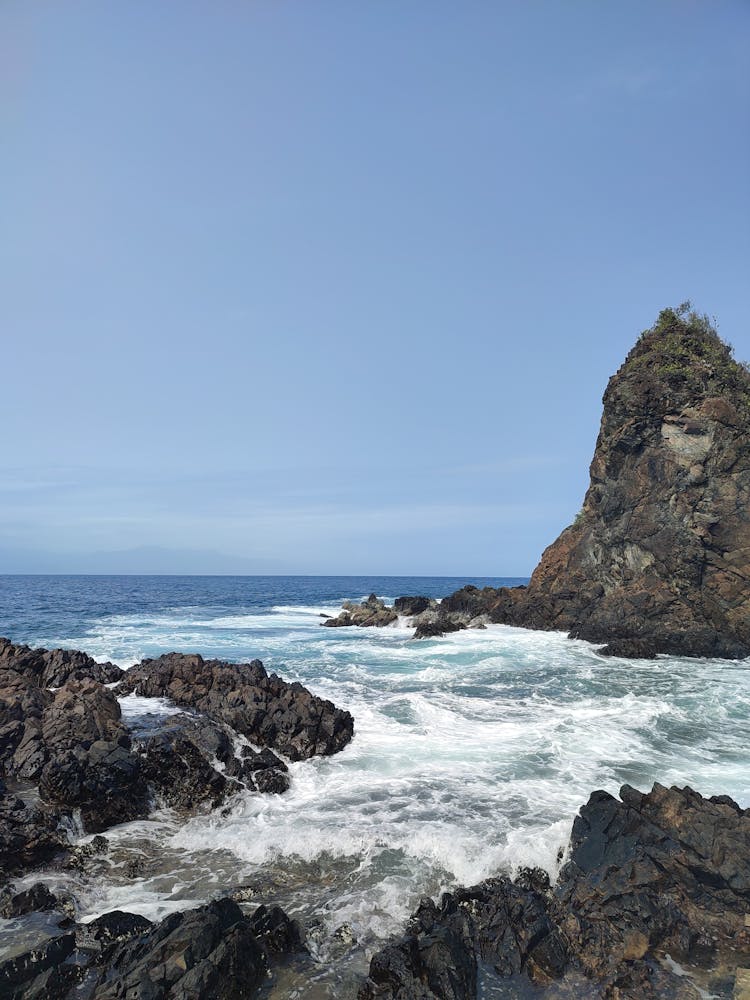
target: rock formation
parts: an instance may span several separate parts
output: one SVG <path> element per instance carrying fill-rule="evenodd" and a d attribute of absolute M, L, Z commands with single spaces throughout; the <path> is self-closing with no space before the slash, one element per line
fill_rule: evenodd
<path fill-rule="evenodd" d="M 465 588 L 443 601 L 437 611 L 424 612 L 420 634 L 439 634 L 442 625 L 460 626 L 481 620 L 569 632 L 572 636 L 606 644 L 605 653 L 628 656 L 652 656 L 658 653 L 739 658 L 750 655 L 750 371 L 733 359 L 731 349 L 722 342 L 706 318 L 684 308 L 663 310 L 653 328 L 644 332 L 616 374 L 610 380 L 603 398 L 603 417 L 590 472 L 590 484 L 579 516 L 544 553 L 526 588 Z"/>
<path fill-rule="evenodd" d="M 66 932 L 48 939 L 37 947 L 0 963 L 0 995 L 11 1000 L 63 1000 L 84 997 L 99 1000 L 121 1000 L 126 997 L 143 1000 L 203 1000 L 234 1000 L 256 996 L 278 959 L 304 949 L 298 925 L 277 907 L 259 907 L 249 917 L 232 901 L 224 897 L 192 910 L 172 914 L 156 925 L 138 915 L 117 911 L 107 913 L 88 924 L 71 927 L 71 920 L 60 922 Z M 66 961 L 75 951 L 75 961 Z"/>
<path fill-rule="evenodd" d="M 750 810 L 743 811 L 727 797 L 705 799 L 690 789 L 655 787 L 648 795 L 624 786 L 619 801 L 605 792 L 595 792 L 576 818 L 571 836 L 569 859 L 553 889 L 545 873 L 526 870 L 513 882 L 503 877 L 445 895 L 439 906 L 428 899 L 421 903 L 405 935 L 372 957 L 369 978 L 360 991 L 361 1000 L 397 997 L 401 1000 L 474 1000 L 480 977 L 507 981 L 507 996 L 525 996 L 523 982 L 536 984 L 532 994 L 541 998 L 587 996 L 626 1000 L 660 997 L 688 998 L 697 995 L 689 980 L 677 974 L 667 957 L 713 975 L 717 989 L 731 988 L 737 968 L 750 962 L 750 928 L 745 923 L 750 904 Z"/>
<path fill-rule="evenodd" d="M 314 696 L 299 683 L 286 683 L 274 674 L 268 675 L 259 659 L 245 664 L 232 664 L 216 660 L 205 660 L 200 656 L 171 653 L 154 660 L 147 660 L 129 670 L 118 688 L 120 694 L 135 693 L 141 696 L 168 698 L 176 704 L 201 711 L 209 718 L 221 722 L 259 745 L 276 749 L 294 761 L 318 755 L 329 755 L 343 749 L 353 736 L 353 719 L 349 713 L 336 708 L 331 702 Z"/>
<path fill-rule="evenodd" d="M 389 607 L 373 593 L 370 596 L 360 603 L 348 601 L 343 604 L 343 610 L 339 616 L 327 618 L 322 624 L 327 627 L 340 627 L 355 626 L 364 627 L 389 625 L 398 619 L 398 611 L 394 608 Z"/>
<path fill-rule="evenodd" d="M 185 813 L 215 807 L 242 787 L 264 793 L 281 793 L 289 787 L 288 767 L 271 747 L 294 760 L 338 752 L 353 738 L 353 717 L 303 688 L 267 674 L 260 661 L 238 665 L 173 654 L 145 662 L 126 673 L 111 664 L 100 665 L 80 651 L 31 649 L 0 638 L 0 780 L 0 816 L 0 871 L 16 872 L 46 862 L 69 846 L 59 827 L 60 818 L 76 815 L 86 832 L 100 832 L 113 825 L 148 815 L 155 798 Z M 105 685 L 122 678 L 117 693 L 167 697 L 195 713 L 170 717 L 157 729 L 134 737 L 123 723 L 117 695 Z M 258 751 L 247 741 L 262 745 Z"/>

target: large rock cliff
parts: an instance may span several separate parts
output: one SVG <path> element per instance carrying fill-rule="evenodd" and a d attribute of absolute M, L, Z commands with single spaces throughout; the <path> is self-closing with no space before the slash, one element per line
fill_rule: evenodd
<path fill-rule="evenodd" d="M 750 371 L 733 359 L 731 349 L 722 342 L 706 318 L 684 308 L 663 310 L 653 328 L 644 332 L 605 390 L 603 416 L 590 473 L 590 484 L 578 519 L 545 551 L 527 589 L 514 600 L 508 618 L 531 626 L 569 630 L 573 636 L 611 644 L 614 652 L 644 649 L 688 655 L 740 657 L 750 655 Z"/>
<path fill-rule="evenodd" d="M 590 484 L 579 516 L 544 553 L 526 588 L 499 589 L 466 587 L 414 619 L 419 637 L 490 621 L 541 629 L 568 631 L 572 636 L 606 644 L 606 653 L 649 657 L 657 653 L 738 658 L 750 656 L 750 370 L 733 359 L 731 348 L 720 340 L 707 318 L 684 307 L 662 310 L 654 327 L 644 332 L 606 388 L 601 426 L 590 471 Z"/>

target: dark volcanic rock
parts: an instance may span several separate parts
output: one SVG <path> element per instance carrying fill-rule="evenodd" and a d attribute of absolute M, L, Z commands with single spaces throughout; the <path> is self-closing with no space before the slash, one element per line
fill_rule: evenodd
<path fill-rule="evenodd" d="M 201 1000 L 239 1000 L 243 997 L 252 997 L 265 978 L 268 967 L 268 953 L 295 950 L 299 947 L 299 937 L 294 924 L 279 909 L 257 911 L 252 917 L 245 917 L 239 907 L 229 899 L 221 899 L 194 910 L 173 914 L 147 932 L 121 944 L 115 944 L 104 953 L 104 967 L 94 993 L 97 1000 L 177 1000 Z"/>
<path fill-rule="evenodd" d="M 84 829 L 97 832 L 115 823 L 145 815 L 147 807 L 146 787 L 140 776 L 138 759 L 131 753 L 129 736 L 121 721 L 119 705 L 115 697 L 100 681 L 89 675 L 101 667 L 84 654 L 59 650 L 35 650 L 0 640 L 0 762 L 7 775 L 17 779 L 38 782 L 42 801 L 65 812 L 79 807 Z M 50 680 L 65 681 L 54 693 L 46 687 Z"/>
<path fill-rule="evenodd" d="M 8 792 L 0 781 L 0 872 L 14 874 L 47 862 L 64 849 L 65 841 L 57 830 L 57 819 L 49 814 L 28 806 L 18 797 Z"/>
<path fill-rule="evenodd" d="M 58 688 L 72 678 L 80 680 L 86 678 L 105 683 L 111 683 L 120 680 L 124 673 L 121 668 L 109 662 L 101 664 L 83 652 L 59 649 L 49 650 L 42 648 L 33 649 L 24 645 L 16 645 L 4 638 L 0 638 L 0 676 L 5 669 L 12 669 L 24 675 L 42 688 Z"/>
<path fill-rule="evenodd" d="M 66 958 L 72 954 L 75 948 L 75 934 L 69 933 L 49 940 L 41 947 L 6 960 L 0 964 L 0 996 L 5 998 L 26 997 L 42 998 L 64 997 L 72 985 L 77 981 L 77 977 L 70 974 L 72 970 L 66 970 L 63 964 Z M 52 969 L 55 975 L 45 978 L 44 973 Z"/>
<path fill-rule="evenodd" d="M 437 605 L 437 601 L 424 596 L 417 596 L 411 597 L 407 596 L 403 596 L 396 599 L 394 603 L 394 610 L 400 615 L 411 617 L 422 613 L 431 607 Z"/>
<path fill-rule="evenodd" d="M 249 918 L 249 925 L 256 938 L 268 954 L 280 955 L 302 950 L 304 946 L 302 931 L 297 921 L 290 919 L 280 907 L 260 905 Z"/>
<path fill-rule="evenodd" d="M 232 664 L 216 660 L 205 660 L 200 656 L 171 653 L 154 660 L 147 660 L 128 671 L 117 690 L 122 694 L 133 692 L 141 696 L 166 697 L 178 705 L 198 709 L 210 718 L 224 723 L 257 744 L 274 748 L 293 760 L 305 759 L 317 754 L 329 755 L 343 749 L 353 736 L 353 719 L 349 713 L 336 708 L 331 702 L 314 696 L 299 683 L 286 683 L 274 674 L 267 674 L 259 659 L 246 664 Z"/>
<path fill-rule="evenodd" d="M 14 894 L 7 885 L 0 893 L 0 917 L 10 919 L 36 911 L 40 912 L 54 910 L 60 908 L 61 904 L 57 897 L 52 893 L 44 883 L 37 883 L 27 889 Z"/>
<path fill-rule="evenodd" d="M 623 1000 L 694 996 L 693 987 L 661 961 L 666 953 L 692 967 L 725 968 L 730 976 L 750 961 L 750 929 L 744 925 L 750 906 L 750 815 L 725 796 L 705 800 L 693 790 L 657 786 L 647 795 L 625 786 L 619 801 L 603 791 L 594 793 L 575 821 L 571 837 L 570 858 L 553 890 L 542 872 L 524 871 L 514 882 L 498 878 L 444 896 L 439 907 L 427 899 L 418 909 L 405 936 L 373 956 L 369 976 L 360 993 L 361 1000 L 390 997 L 402 1000 L 461 1000 L 476 996 L 477 962 L 512 983 L 518 975 L 534 981 L 538 997 L 586 995 Z M 520 984 L 507 995 L 526 994 Z"/>
<path fill-rule="evenodd" d="M 579 516 L 544 553 L 526 588 L 465 588 L 441 602 L 437 618 L 466 624 L 466 616 L 531 628 L 567 631 L 574 637 L 607 644 L 604 653 L 637 657 L 668 653 L 677 655 L 740 658 L 750 655 L 750 370 L 736 362 L 707 320 L 684 308 L 663 310 L 653 328 L 644 333 L 605 389 L 601 426 L 590 471 L 590 484 Z"/>
<path fill-rule="evenodd" d="M 144 816 L 148 809 L 147 788 L 141 772 L 140 759 L 131 751 L 129 734 L 121 722 L 119 705 L 113 693 L 95 680 L 70 680 L 56 692 L 51 703 L 44 711 L 41 737 L 43 751 L 47 759 L 39 775 L 39 789 L 42 800 L 60 807 L 80 809 L 85 831 L 99 832 L 114 824 Z"/>
<path fill-rule="evenodd" d="M 750 928 L 745 928 L 745 914 L 750 911 L 750 815 L 730 800 L 707 800 L 689 788 L 666 788 L 657 784 L 647 796 L 626 785 L 620 790 L 621 802 L 604 792 L 595 792 L 577 816 L 572 832 L 570 859 L 561 874 L 555 894 L 563 909 L 562 927 L 568 938 L 578 940 L 581 961 L 590 973 L 602 976 L 623 960 L 636 959 L 658 947 L 695 964 L 710 965 L 716 958 L 734 951 L 750 951 Z"/>
<path fill-rule="evenodd" d="M 449 619 L 448 617 L 440 617 L 433 620 L 424 621 L 417 625 L 414 636 L 414 638 L 426 638 L 439 637 L 448 634 L 466 629 L 467 625 L 457 621 Z"/>
<path fill-rule="evenodd" d="M 199 737 L 204 746 L 199 745 L 194 734 L 197 727 L 190 718 L 180 716 L 169 717 L 161 729 L 147 738 L 135 741 L 134 750 L 142 756 L 141 773 L 148 784 L 170 806 L 179 810 L 192 811 L 203 806 L 213 808 L 221 805 L 231 790 L 225 777 L 213 767 L 205 749 L 205 735 L 212 725 L 200 727 Z M 223 732 L 219 730 L 216 741 L 223 751 Z"/>
<path fill-rule="evenodd" d="M 146 933 L 153 927 L 152 922 L 143 916 L 118 910 L 114 910 L 104 914 L 86 924 L 80 925 L 76 934 L 77 947 L 98 950 L 103 950 L 115 943 L 122 943 Z"/>
<path fill-rule="evenodd" d="M 396 609 L 388 606 L 374 594 L 372 594 L 360 604 L 348 601 L 343 604 L 343 610 L 339 616 L 334 618 L 331 617 L 321 623 L 324 627 L 346 627 L 350 626 L 367 627 L 376 626 L 380 627 L 388 625 L 397 620 L 398 614 Z"/>

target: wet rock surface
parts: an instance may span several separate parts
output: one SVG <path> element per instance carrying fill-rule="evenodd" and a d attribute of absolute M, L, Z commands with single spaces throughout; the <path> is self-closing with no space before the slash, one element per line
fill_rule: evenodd
<path fill-rule="evenodd" d="M 123 674 L 110 664 L 100 665 L 81 652 L 36 650 L 1 639 L 0 644 L 0 871 L 14 874 L 48 862 L 59 853 L 67 866 L 81 866 L 90 847 L 71 848 L 64 825 L 95 834 L 121 822 L 147 817 L 156 799 L 188 814 L 221 806 L 229 795 L 243 789 L 278 794 L 289 789 L 288 765 L 269 747 L 273 746 L 295 760 L 338 751 L 349 742 L 353 733 L 352 716 L 297 685 L 267 674 L 259 661 L 240 666 L 174 654 L 140 665 L 120 683 L 120 694 L 135 690 L 140 694 L 169 697 L 193 712 L 169 717 L 156 731 L 152 729 L 134 740 L 123 722 L 117 695 L 105 683 Z M 263 749 L 247 745 L 248 737 Z"/>
<path fill-rule="evenodd" d="M 84 829 L 94 832 L 119 822 L 147 814 L 147 788 L 141 777 L 139 762 L 131 750 L 129 734 L 122 723 L 119 705 L 114 695 L 97 677 L 103 676 L 98 664 L 81 652 L 34 650 L 0 639 L 0 766 L 8 778 L 38 784 L 41 804 L 56 814 L 79 810 Z M 54 691 L 46 687 L 50 679 L 64 683 Z M 8 828 L 13 825 L 12 811 L 3 810 L 3 817 L 8 816 Z"/>
<path fill-rule="evenodd" d="M 0 780 L 0 873 L 13 874 L 48 862 L 57 854 L 64 850 L 66 842 L 64 837 L 58 830 L 57 818 L 27 804 L 18 796 L 8 791 Z"/>
<path fill-rule="evenodd" d="M 177 997 L 183 1000 L 234 1000 L 255 996 L 275 963 L 304 949 L 300 928 L 280 908 L 261 906 L 249 917 L 233 901 L 221 898 L 198 908 L 172 914 L 156 925 L 138 915 L 115 910 L 71 931 L 52 938 L 31 951 L 16 956 L 0 964 L 0 996 L 15 1000 L 49 997 L 94 1000 L 172 1000 Z"/>
<path fill-rule="evenodd" d="M 733 982 L 736 970 L 750 963 L 750 931 L 745 918 L 750 909 L 750 814 L 725 797 L 706 799 L 690 789 L 665 788 L 657 784 L 648 795 L 624 785 L 620 800 L 596 791 L 577 816 L 571 836 L 569 859 L 553 888 L 543 872 L 526 871 L 515 880 L 495 879 L 444 896 L 439 906 L 427 899 L 419 906 L 405 935 L 375 955 L 359 1000 L 386 997 L 420 1000 L 476 997 L 478 968 L 491 968 L 495 977 L 521 996 L 527 983 L 539 997 L 592 996 L 624 1000 L 653 997 L 693 997 L 697 993 L 689 978 L 677 973 L 674 960 L 694 969 L 715 969 L 724 982 Z"/>
<path fill-rule="evenodd" d="M 353 737 L 353 719 L 349 713 L 337 708 L 329 701 L 316 697 L 298 683 L 286 683 L 274 674 L 268 674 L 259 659 L 245 664 L 232 664 L 217 660 L 204 660 L 201 656 L 172 653 L 131 668 L 117 689 L 120 694 L 134 693 L 148 697 L 167 697 L 177 705 L 197 709 L 209 718 L 227 725 L 256 744 L 276 750 L 295 761 L 318 755 L 330 755 L 344 748 Z"/>

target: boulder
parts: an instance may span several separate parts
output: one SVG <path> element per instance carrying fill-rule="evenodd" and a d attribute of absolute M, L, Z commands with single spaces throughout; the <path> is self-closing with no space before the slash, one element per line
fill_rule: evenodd
<path fill-rule="evenodd" d="M 15 874 L 46 863 L 65 849 L 66 842 L 57 829 L 58 822 L 56 817 L 26 804 L 17 796 L 8 791 L 0 781 L 0 873 Z"/>
<path fill-rule="evenodd" d="M 114 824 L 145 816 L 148 811 L 148 793 L 139 758 L 131 749 L 129 735 L 121 721 L 119 704 L 113 693 L 95 680 L 69 680 L 57 693 L 43 715 L 41 736 L 43 751 L 47 760 L 38 776 L 40 795 L 44 801 L 58 807 L 80 809 L 83 826 L 87 832 L 99 832 Z"/>
<path fill-rule="evenodd" d="M 396 599 L 394 603 L 394 609 L 400 616 L 411 617 L 424 613 L 428 608 L 437 606 L 437 601 L 433 599 L 423 596 L 403 596 Z"/>
<path fill-rule="evenodd" d="M 55 896 L 44 883 L 36 883 L 27 889 L 14 894 L 9 886 L 4 887 L 0 894 L 0 918 L 11 919 L 34 912 L 52 911 L 64 908 L 69 904 L 69 900 L 62 901 Z"/>
<path fill-rule="evenodd" d="M 198 1000 L 209 997 L 213 1000 L 238 1000 L 243 997 L 252 997 L 265 980 L 269 964 L 268 954 L 298 949 L 300 943 L 293 924 L 280 910 L 257 912 L 251 917 L 244 916 L 237 904 L 228 899 L 220 899 L 196 909 L 170 915 L 159 924 L 123 943 L 116 943 L 105 951 L 102 958 L 103 967 L 96 984 L 94 995 L 99 1000 Z"/>
<path fill-rule="evenodd" d="M 504 877 L 444 895 L 439 906 L 426 899 L 415 913 L 405 935 L 372 956 L 369 975 L 360 992 L 360 1000 L 392 997 L 401 1000 L 467 1000 L 477 995 L 477 968 L 507 981 L 507 995 L 525 995 L 531 980 L 535 997 L 598 996 L 619 1000 L 692 997 L 697 991 L 665 959 L 666 954 L 689 967 L 723 968 L 730 977 L 750 963 L 750 927 L 745 925 L 750 907 L 750 813 L 723 795 L 707 800 L 689 788 L 665 788 L 657 784 L 648 795 L 624 785 L 619 800 L 605 792 L 595 792 L 576 818 L 571 835 L 569 858 L 554 888 L 544 873 L 522 870 L 514 882 Z"/>
<path fill-rule="evenodd" d="M 398 611 L 393 607 L 389 607 L 373 593 L 360 604 L 353 602 L 344 602 L 342 613 L 338 617 L 325 619 L 321 624 L 327 627 L 346 627 L 350 626 L 367 627 L 381 627 L 394 623 L 398 618 Z"/>
<path fill-rule="evenodd" d="M 315 755 L 329 755 L 344 748 L 353 736 L 353 719 L 349 713 L 336 708 L 331 702 L 315 696 L 298 683 L 286 683 L 274 674 L 268 674 L 259 660 L 243 664 L 232 664 L 217 660 L 205 660 L 200 656 L 171 653 L 154 660 L 147 660 L 129 670 L 117 690 L 120 695 L 132 693 L 148 697 L 165 697 L 178 705 L 198 710 L 214 721 L 222 722 L 257 745 L 273 748 L 293 760 L 306 759 Z"/>

